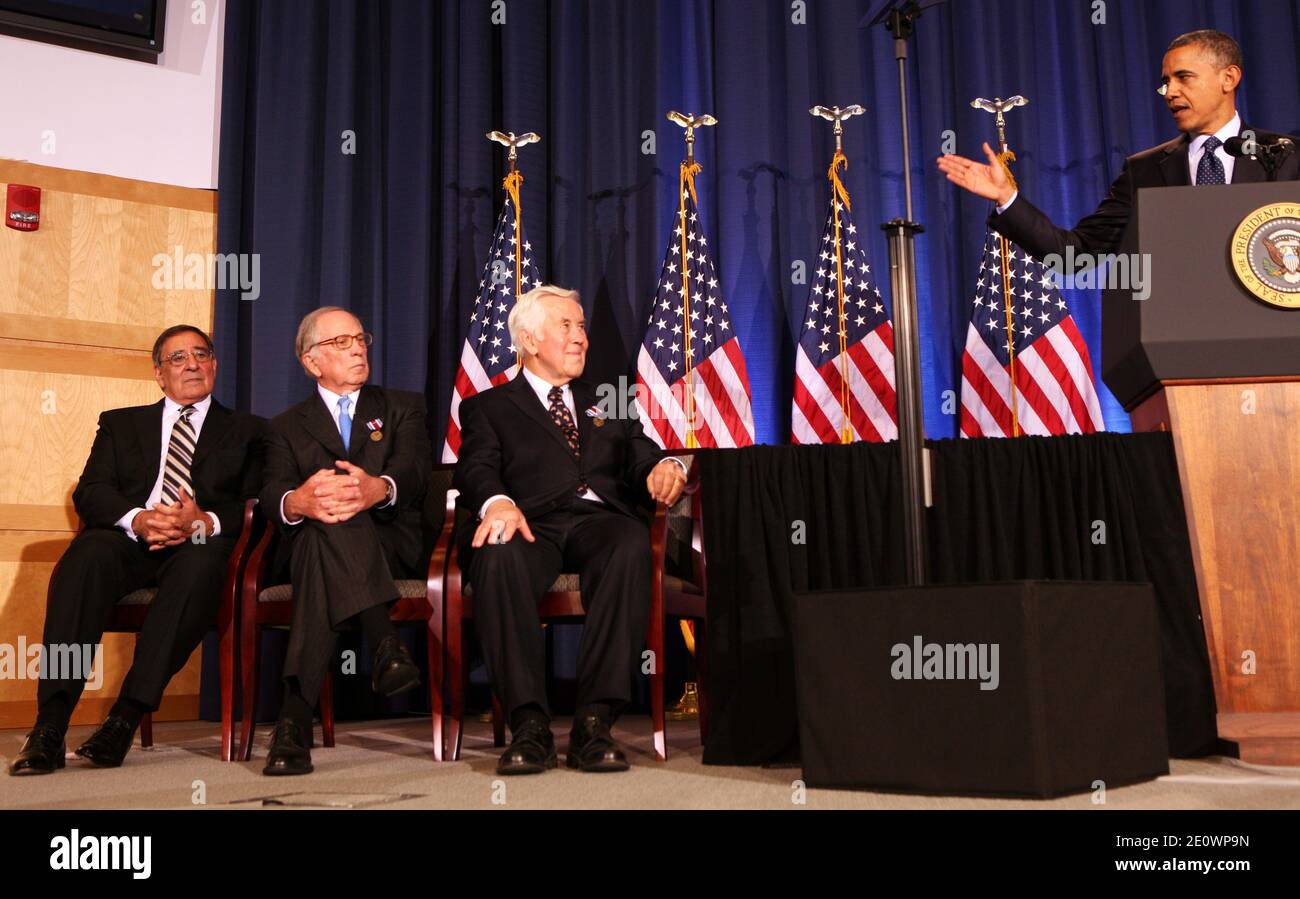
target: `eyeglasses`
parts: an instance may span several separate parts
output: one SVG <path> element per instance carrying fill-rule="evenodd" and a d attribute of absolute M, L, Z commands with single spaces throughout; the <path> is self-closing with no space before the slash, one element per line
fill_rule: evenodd
<path fill-rule="evenodd" d="M 343 351 L 350 349 L 354 341 L 360 341 L 364 346 L 368 347 L 373 343 L 374 335 L 369 332 L 364 332 L 354 335 L 347 334 L 324 340 L 319 341 L 311 346 L 309 350 L 321 345 L 327 344 L 332 345 L 337 349 Z"/>
<path fill-rule="evenodd" d="M 178 350 L 164 357 L 163 362 L 174 368 L 180 368 L 186 366 L 191 355 L 197 364 L 205 364 L 213 359 L 213 354 L 210 350 L 199 348 L 192 351 Z"/>

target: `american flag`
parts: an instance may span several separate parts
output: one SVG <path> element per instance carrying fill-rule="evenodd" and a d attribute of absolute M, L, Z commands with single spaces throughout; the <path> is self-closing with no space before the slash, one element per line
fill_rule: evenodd
<path fill-rule="evenodd" d="M 654 303 L 638 358 L 636 403 L 646 434 L 667 450 L 687 446 L 687 405 L 693 405 L 693 429 L 696 446 L 710 448 L 752 445 L 755 436 L 750 387 L 744 358 L 722 295 L 691 191 L 683 188 L 686 227 L 684 253 L 682 221 L 678 221 L 666 251 Z M 691 389 L 686 390 L 686 375 L 689 356 Z"/>
<path fill-rule="evenodd" d="M 1058 289 L 1051 271 L 1016 245 L 1008 243 L 1008 272 L 1003 276 L 999 236 L 990 231 L 986 238 L 962 363 L 961 433 L 965 437 L 1013 435 L 1011 372 L 1014 363 L 1015 401 L 1019 432 L 1030 435 L 1057 435 L 1069 433 L 1090 433 L 1105 429 L 1087 347 Z M 1011 310 L 1013 336 L 1009 341 L 1007 309 Z"/>
<path fill-rule="evenodd" d="M 542 281 L 531 255 L 532 248 L 521 229 L 516 243 L 517 221 L 514 202 L 508 195 L 499 216 L 481 279 L 467 337 L 463 347 L 451 399 L 450 413 L 442 455 L 442 462 L 456 462 L 461 443 L 459 407 L 463 400 L 477 393 L 510 380 L 517 374 L 517 349 L 511 342 L 506 319 L 516 300 L 516 247 L 523 251 L 519 287 L 522 293 L 540 285 Z"/>
<path fill-rule="evenodd" d="M 864 236 L 859 234 L 846 205 L 833 195 L 824 229 L 797 350 L 792 415 L 792 442 L 796 444 L 839 443 L 844 422 L 844 405 L 847 400 L 852 439 L 880 442 L 897 439 L 893 336 L 890 303 L 878 287 L 866 257 Z M 842 260 L 844 308 L 840 316 L 838 282 Z M 835 243 L 836 213 L 840 223 L 840 253 L 837 258 Z M 848 391 L 843 390 L 846 375 Z"/>

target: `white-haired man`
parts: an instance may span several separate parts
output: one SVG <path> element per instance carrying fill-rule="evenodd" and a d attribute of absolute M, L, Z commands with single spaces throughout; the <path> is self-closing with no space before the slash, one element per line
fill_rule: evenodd
<path fill-rule="evenodd" d="M 586 771 L 626 771 L 628 761 L 609 733 L 612 723 L 629 698 L 648 623 L 651 565 L 646 515 L 657 501 L 671 504 L 679 497 L 687 479 L 681 462 L 667 458 L 645 434 L 639 420 L 606 418 L 598 408 L 595 387 L 581 380 L 588 344 L 584 315 L 577 292 L 545 284 L 520 297 L 508 320 L 512 343 L 522 358 L 522 372 L 510 382 L 471 397 L 460 406 L 462 443 L 454 481 L 462 503 L 480 519 L 470 539 L 461 542 L 461 561 L 474 590 L 477 629 L 495 690 L 508 714 L 513 740 L 498 766 L 498 774 L 535 774 L 557 765 L 545 687 L 544 649 L 536 603 L 561 571 L 577 571 L 586 615 L 577 668 L 577 704 L 566 765 Z"/>
<path fill-rule="evenodd" d="M 296 354 L 306 373 L 317 382 L 311 397 L 271 421 L 260 505 L 281 527 L 289 549 L 294 599 L 289 643 L 285 663 L 285 698 L 263 772 L 268 775 L 308 774 L 312 769 L 309 749 L 313 709 L 336 644 L 336 633 L 347 621 L 360 625 L 372 662 L 372 689 L 390 697 L 418 685 L 419 673 L 389 620 L 388 605 L 399 596 L 393 579 L 417 574 L 424 559 L 420 515 L 433 460 L 421 395 L 369 385 L 368 347 L 373 339 L 353 314 L 339 307 L 322 307 L 305 316 L 296 336 Z"/>

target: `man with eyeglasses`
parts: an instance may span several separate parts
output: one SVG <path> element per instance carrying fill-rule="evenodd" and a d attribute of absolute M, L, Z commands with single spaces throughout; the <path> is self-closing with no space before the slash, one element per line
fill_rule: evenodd
<path fill-rule="evenodd" d="M 1253 135 L 1257 146 L 1269 145 L 1286 136 L 1244 126 L 1236 110 L 1235 96 L 1242 77 L 1242 55 L 1236 40 L 1221 32 L 1205 28 L 1173 39 L 1164 57 L 1159 90 L 1181 136 L 1131 156 L 1099 207 L 1068 231 L 1057 227 L 1012 186 L 989 144 L 983 144 L 987 165 L 950 154 L 938 158 L 938 167 L 950 181 L 997 204 L 988 224 L 1040 260 L 1051 253 L 1065 256 L 1067 245 L 1077 254 L 1105 255 L 1118 249 L 1131 216 L 1136 190 L 1146 187 L 1224 184 L 1267 181 L 1265 166 L 1249 156 L 1232 157 L 1224 147 L 1232 137 Z M 1292 152 L 1277 169 L 1276 180 L 1300 180 L 1300 156 Z"/>
<path fill-rule="evenodd" d="M 214 622 L 228 561 L 242 526 L 244 502 L 260 487 L 265 420 L 226 408 L 211 397 L 217 366 L 211 339 L 196 326 L 178 325 L 161 332 L 153 347 L 154 376 L 165 397 L 156 404 L 103 411 L 87 462 L 72 497 L 84 527 L 64 553 L 51 577 L 43 638 L 46 665 L 39 683 L 37 720 L 21 751 L 8 767 L 11 775 L 47 774 L 65 765 L 65 733 L 90 673 L 90 660 L 82 655 L 82 670 L 69 671 L 51 660 L 69 658 L 61 648 L 99 645 L 111 608 L 126 595 L 144 587 L 158 587 L 137 640 L 133 662 L 105 722 L 75 753 L 98 768 L 121 766 L 144 713 L 157 710 L 167 683 L 184 665 Z"/>
<path fill-rule="evenodd" d="M 309 749 L 314 705 L 335 650 L 337 631 L 351 622 L 359 626 L 371 660 L 372 690 L 390 698 L 417 686 L 420 675 L 389 619 L 389 604 L 398 597 L 394 579 L 419 576 L 425 558 L 420 516 L 433 460 L 422 395 L 369 385 L 368 349 L 373 339 L 354 315 L 341 307 L 324 307 L 307 314 L 296 333 L 296 353 L 305 372 L 317 382 L 312 396 L 271 421 L 262 503 L 281 528 L 287 549 L 294 601 L 289 642 L 284 668 L 285 696 L 263 774 L 298 775 L 313 771 Z"/>

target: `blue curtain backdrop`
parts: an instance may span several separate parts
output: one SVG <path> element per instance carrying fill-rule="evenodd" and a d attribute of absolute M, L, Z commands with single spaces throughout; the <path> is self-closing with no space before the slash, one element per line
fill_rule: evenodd
<path fill-rule="evenodd" d="M 544 277 L 581 290 L 594 335 L 589 374 L 603 381 L 627 372 L 637 350 L 674 211 L 682 132 L 663 117 L 668 109 L 713 112 L 721 124 L 699 134 L 700 206 L 750 372 L 759 441 L 787 440 L 794 344 L 808 286 L 791 283 L 794 263 L 813 259 L 828 193 L 825 171 L 834 145 L 829 126 L 807 114 L 810 105 L 862 103 L 868 112 L 846 125 L 847 184 L 882 282 L 889 276 L 885 239 L 874 225 L 903 211 L 896 66 L 888 33 L 862 24 L 870 0 L 601 0 L 446 0 L 230 1 L 226 8 L 219 192 L 219 251 L 260 253 L 261 297 L 250 303 L 231 290 L 218 292 L 215 328 L 222 365 L 220 399 L 261 414 L 276 414 L 311 389 L 291 353 L 299 317 L 320 304 L 348 305 L 376 332 L 374 379 L 392 386 L 427 391 L 435 440 L 441 440 L 457 358 L 501 195 L 505 153 L 482 137 L 490 129 L 540 132 L 544 142 L 521 152 L 526 226 Z M 991 116 L 968 107 L 972 97 L 1024 93 L 1032 103 L 1008 116 L 1024 192 L 1063 225 L 1091 211 L 1129 154 L 1173 136 L 1171 121 L 1155 91 L 1163 49 L 1175 34 L 1215 26 L 1238 37 L 1247 59 L 1240 103 L 1246 121 L 1293 134 L 1300 129 L 1298 0 L 953 0 L 924 14 L 912 45 L 908 88 L 916 217 L 926 228 L 917 245 L 926 432 L 933 438 L 955 436 L 958 418 L 943 413 L 943 391 L 960 391 L 959 363 L 988 205 L 947 185 L 932 165 L 948 130 L 967 156 L 993 135 Z M 1099 372 L 1099 296 L 1093 291 L 1068 295 Z M 1128 418 L 1103 388 L 1103 407 L 1110 429 L 1128 430 Z"/>
<path fill-rule="evenodd" d="M 321 304 L 349 306 L 376 333 L 371 376 L 389 386 L 426 391 L 435 446 L 441 446 L 456 366 L 503 191 L 504 151 L 483 137 L 491 129 L 540 132 L 543 143 L 521 150 L 525 225 L 543 278 L 581 290 L 592 337 L 587 376 L 604 383 L 631 372 L 675 213 L 682 131 L 664 118 L 668 109 L 714 113 L 720 124 L 698 133 L 699 206 L 750 374 L 758 441 L 787 441 L 795 343 L 809 286 L 791 282 L 796 261 L 814 262 L 829 193 L 826 172 L 834 147 L 830 126 L 806 111 L 813 105 L 863 104 L 867 112 L 846 125 L 847 187 L 883 291 L 888 287 L 888 247 L 876 225 L 904 212 L 896 63 L 889 33 L 862 22 L 879 0 L 446 0 L 229 0 L 226 6 L 220 143 L 218 250 L 260 254 L 261 296 L 244 302 L 235 290 L 218 291 L 215 324 L 221 401 L 270 417 L 312 390 L 291 351 L 299 318 Z M 1032 103 L 1008 116 L 1023 191 L 1061 225 L 1092 211 L 1128 156 L 1176 134 L 1156 88 L 1164 49 L 1173 36 L 1199 27 L 1218 27 L 1241 41 L 1246 61 L 1240 103 L 1245 120 L 1275 131 L 1300 132 L 1300 0 L 954 0 L 924 13 L 911 46 L 908 89 L 915 216 L 926 228 L 916 243 L 925 430 L 931 439 L 957 436 L 958 416 L 944 413 L 945 390 L 960 393 L 960 357 L 989 205 L 946 184 L 933 165 L 948 131 L 968 157 L 994 136 L 990 115 L 969 108 L 971 98 L 1025 94 Z M 1066 292 L 1100 377 L 1100 296 L 1095 292 Z M 578 629 L 566 626 L 555 633 L 555 675 L 574 677 Z M 1128 417 L 1099 382 L 1107 426 L 1127 432 Z"/>

